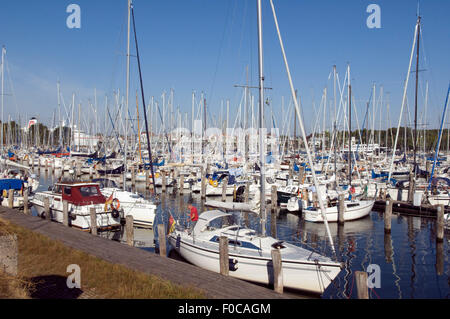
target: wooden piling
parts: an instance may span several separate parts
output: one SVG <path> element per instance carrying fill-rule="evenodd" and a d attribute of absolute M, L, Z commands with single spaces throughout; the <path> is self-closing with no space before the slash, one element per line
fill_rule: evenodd
<path fill-rule="evenodd" d="M 386 204 L 384 218 L 384 231 L 386 234 L 390 234 L 391 232 L 391 225 L 392 213 L 393 205 L 394 201 L 391 199 L 386 202 Z"/>
<path fill-rule="evenodd" d="M 8 206 L 9 208 L 13 208 L 14 202 L 14 189 L 9 189 L 8 194 Z"/>
<path fill-rule="evenodd" d="M 133 167 L 131 169 L 131 183 L 133 188 L 135 187 L 136 183 L 136 169 L 137 168 Z"/>
<path fill-rule="evenodd" d="M 150 185 L 149 171 L 147 170 L 145 170 L 145 177 L 146 185 L 146 189 L 149 189 Z"/>
<path fill-rule="evenodd" d="M 225 236 L 220 236 L 219 241 L 219 248 L 220 268 L 220 274 L 227 276 L 229 275 L 229 264 L 228 243 L 228 238 Z"/>
<path fill-rule="evenodd" d="M 392 243 L 391 234 L 389 233 L 385 233 L 384 236 L 384 245 L 385 261 L 388 263 L 392 263 L 392 258 L 393 254 L 392 247 Z"/>
<path fill-rule="evenodd" d="M 413 172 L 412 168 L 410 168 L 409 175 L 409 180 L 408 197 L 408 202 L 413 202 L 414 188 L 414 181 L 415 181 Z"/>
<path fill-rule="evenodd" d="M 272 210 L 274 210 L 276 209 L 278 205 L 277 204 L 277 187 L 276 185 L 272 185 L 271 188 L 271 206 Z M 265 203 L 260 203 L 263 204 Z"/>
<path fill-rule="evenodd" d="M 28 215 L 30 213 L 29 204 L 28 192 L 28 188 L 25 188 L 23 192 L 24 206 L 24 214 Z"/>
<path fill-rule="evenodd" d="M 249 202 L 250 185 L 250 181 L 248 179 L 246 182 L 244 193 L 244 202 Z"/>
<path fill-rule="evenodd" d="M 178 182 L 179 188 L 179 194 L 182 195 L 184 190 L 184 181 L 185 175 L 181 173 L 179 175 L 179 184 Z"/>
<path fill-rule="evenodd" d="M 158 232 L 159 248 L 159 252 L 160 256 L 164 257 L 168 256 L 166 254 L 166 240 L 165 229 L 164 224 L 159 224 L 157 228 Z"/>
<path fill-rule="evenodd" d="M 166 171 L 164 170 L 161 171 L 162 187 L 162 192 L 164 192 L 165 194 L 166 190 Z"/>
<path fill-rule="evenodd" d="M 90 222 L 91 234 L 93 235 L 97 235 L 97 218 L 96 209 L 93 207 L 91 207 L 90 210 Z"/>
<path fill-rule="evenodd" d="M 65 226 L 69 226 L 69 217 L 68 206 L 68 202 L 67 200 L 63 200 L 63 225 Z"/>
<path fill-rule="evenodd" d="M 227 191 L 228 179 L 230 178 L 226 177 L 222 180 L 222 202 L 225 202 L 226 200 L 226 192 Z"/>
<path fill-rule="evenodd" d="M 444 206 L 443 204 L 439 204 L 437 208 L 436 230 L 436 241 L 438 242 L 442 242 L 444 237 Z"/>
<path fill-rule="evenodd" d="M 201 198 L 204 199 L 206 198 L 206 170 L 203 166 L 201 169 Z"/>
<path fill-rule="evenodd" d="M 437 275 L 441 276 L 444 272 L 444 265 L 443 242 L 436 242 L 436 271 Z"/>
<path fill-rule="evenodd" d="M 338 203 L 338 224 L 343 225 L 345 221 L 344 215 L 345 213 L 345 202 L 344 194 L 339 194 Z"/>
<path fill-rule="evenodd" d="M 81 176 L 81 162 L 77 161 L 76 168 L 76 176 L 79 177 Z M 93 170 L 91 166 L 90 171 L 90 179 L 92 179 L 93 174 Z"/>
<path fill-rule="evenodd" d="M 355 278 L 357 290 L 357 298 L 360 299 L 369 299 L 367 280 L 368 276 L 366 272 L 362 271 L 356 271 L 354 275 L 355 275 Z"/>
<path fill-rule="evenodd" d="M 128 245 L 130 246 L 134 246 L 134 219 L 132 215 L 127 215 L 126 218 L 126 240 Z"/>
<path fill-rule="evenodd" d="M 290 161 L 289 166 L 289 180 L 293 181 L 292 180 L 293 178 L 293 163 L 294 162 Z"/>
<path fill-rule="evenodd" d="M 50 220 L 51 220 L 50 206 L 49 199 L 48 197 L 44 197 L 44 205 L 45 219 Z"/>
<path fill-rule="evenodd" d="M 275 292 L 279 293 L 283 293 L 283 278 L 282 265 L 281 254 L 280 249 L 273 249 L 271 252 L 273 268 L 273 278 L 274 288 Z"/>
<path fill-rule="evenodd" d="M 303 183 L 304 178 L 304 174 L 305 168 L 304 166 L 300 166 L 299 171 L 299 182 L 298 180 L 299 185 Z"/>

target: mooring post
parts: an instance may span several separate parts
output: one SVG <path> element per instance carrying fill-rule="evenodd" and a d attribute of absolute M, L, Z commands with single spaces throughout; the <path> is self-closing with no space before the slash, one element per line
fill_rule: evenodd
<path fill-rule="evenodd" d="M 390 234 L 391 232 L 391 228 L 392 212 L 394 200 L 390 199 L 387 201 L 386 202 L 384 218 L 384 231 L 386 234 Z"/>
<path fill-rule="evenodd" d="M 49 199 L 50 198 L 46 197 L 44 199 L 44 205 L 45 219 L 50 220 L 51 220 L 50 206 Z"/>
<path fill-rule="evenodd" d="M 384 247 L 385 259 L 387 263 L 392 263 L 392 255 L 393 257 L 392 250 L 392 243 L 391 234 L 389 233 L 384 233 Z"/>
<path fill-rule="evenodd" d="M 410 166 L 409 176 L 409 180 L 408 197 L 408 202 L 413 202 L 414 188 L 414 183 L 415 179 L 414 178 L 413 170 Z"/>
<path fill-rule="evenodd" d="M 244 201 L 246 204 L 249 200 L 250 186 L 250 182 L 251 181 L 247 180 L 245 185 L 244 194 Z"/>
<path fill-rule="evenodd" d="M 204 199 L 206 198 L 206 170 L 202 165 L 201 172 L 201 198 Z"/>
<path fill-rule="evenodd" d="M 299 169 L 299 179 L 298 183 L 300 186 L 303 182 L 304 176 L 305 167 L 303 166 L 302 165 Z"/>
<path fill-rule="evenodd" d="M 437 208 L 436 230 L 436 240 L 437 242 L 441 242 L 443 241 L 444 233 L 444 215 L 445 209 L 443 204 L 439 204 Z"/>
<path fill-rule="evenodd" d="M 182 195 L 184 190 L 184 179 L 185 175 L 184 174 L 180 172 L 179 177 L 179 181 L 178 186 L 179 184 L 179 194 Z"/>
<path fill-rule="evenodd" d="M 276 209 L 278 205 L 277 204 L 277 187 L 276 185 L 272 185 L 271 188 L 271 206 L 272 210 L 274 210 Z M 260 203 L 263 204 L 265 203 Z"/>
<path fill-rule="evenodd" d="M 228 182 L 228 176 L 226 177 L 222 180 L 222 202 L 225 202 L 226 200 L 226 194 Z"/>
<path fill-rule="evenodd" d="M 436 271 L 437 275 L 441 276 L 443 274 L 444 270 L 444 257 L 443 250 L 444 252 L 443 242 L 438 242 L 440 241 L 436 242 Z"/>
<path fill-rule="evenodd" d="M 145 170 L 145 181 L 146 189 L 149 189 L 150 187 L 150 179 L 149 170 Z"/>
<path fill-rule="evenodd" d="M 162 187 L 162 192 L 164 192 L 165 194 L 166 190 L 166 172 L 165 170 L 161 170 Z"/>
<path fill-rule="evenodd" d="M 9 208 L 13 208 L 14 206 L 14 189 L 9 189 L 8 194 L 8 206 Z"/>
<path fill-rule="evenodd" d="M 136 168 L 133 166 L 131 169 L 131 175 L 132 173 L 131 180 L 132 188 L 134 188 L 136 184 Z"/>
<path fill-rule="evenodd" d="M 344 194 L 339 194 L 338 201 L 338 223 L 339 225 L 343 225 L 345 221 L 344 215 L 345 213 L 345 201 Z"/>
<path fill-rule="evenodd" d="M 356 271 L 354 275 L 355 275 L 355 278 L 357 290 L 357 298 L 360 299 L 369 299 L 367 280 L 368 276 L 366 272 L 362 271 Z"/>
<path fill-rule="evenodd" d="M 25 188 L 23 193 L 24 203 L 24 214 L 28 215 L 30 211 L 29 208 L 29 203 L 28 192 L 28 188 Z"/>
<path fill-rule="evenodd" d="M 97 235 L 97 218 L 96 209 L 93 207 L 91 207 L 90 210 L 90 222 L 91 234 L 93 235 Z"/>
<path fill-rule="evenodd" d="M 294 162 L 290 161 L 289 166 L 289 180 L 293 181 L 292 180 L 293 178 L 293 163 Z"/>
<path fill-rule="evenodd" d="M 127 215 L 126 218 L 126 226 L 125 224 L 126 230 L 126 240 L 128 245 L 130 246 L 134 246 L 134 219 L 132 215 Z"/>
<path fill-rule="evenodd" d="M 227 276 L 229 275 L 229 264 L 228 243 L 228 237 L 224 236 L 220 236 L 219 241 L 219 248 L 220 268 L 220 274 Z"/>
<path fill-rule="evenodd" d="M 274 288 L 275 292 L 279 293 L 283 293 L 283 278 L 282 265 L 281 254 L 280 249 L 272 249 L 271 253 L 272 259 L 273 269 L 273 273 L 274 279 L 273 277 Z"/>
<path fill-rule="evenodd" d="M 76 176 L 79 177 L 81 176 L 81 162 L 79 161 L 77 161 L 76 168 Z M 90 179 L 92 179 L 93 173 L 92 167 L 90 170 Z"/>
<path fill-rule="evenodd" d="M 164 257 L 168 256 L 166 254 L 166 240 L 165 229 L 164 224 L 159 224 L 157 228 L 158 232 L 159 248 L 159 250 L 160 256 Z"/>
<path fill-rule="evenodd" d="M 69 217 L 68 206 L 68 202 L 67 200 L 63 200 L 63 225 L 65 226 L 69 226 Z"/>

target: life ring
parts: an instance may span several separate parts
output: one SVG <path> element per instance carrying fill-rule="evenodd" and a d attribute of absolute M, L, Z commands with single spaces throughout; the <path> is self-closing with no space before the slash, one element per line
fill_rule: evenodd
<path fill-rule="evenodd" d="M 29 155 L 25 155 L 24 160 L 27 161 L 29 157 L 27 156 Z"/>
<path fill-rule="evenodd" d="M 114 198 L 111 203 L 110 206 L 113 211 L 115 210 L 119 210 L 120 206 L 120 202 L 119 199 L 115 198 Z"/>
<path fill-rule="evenodd" d="M 218 186 L 218 182 L 219 181 L 210 179 L 209 181 L 210 185 L 214 186 L 212 187 L 217 187 Z"/>

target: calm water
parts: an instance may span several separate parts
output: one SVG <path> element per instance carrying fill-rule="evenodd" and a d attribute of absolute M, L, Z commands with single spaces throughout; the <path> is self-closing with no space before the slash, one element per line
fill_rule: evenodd
<path fill-rule="evenodd" d="M 330 224 L 330 229 L 338 255 L 338 259 L 345 263 L 345 268 L 324 293 L 322 298 L 344 299 L 356 297 L 356 285 L 353 272 L 366 270 L 369 264 L 377 264 L 381 269 L 380 288 L 369 289 L 370 298 L 412 299 L 417 298 L 430 298 L 441 299 L 450 298 L 450 269 L 449 256 L 450 233 L 446 230 L 444 242 L 437 246 L 435 239 L 435 219 L 413 217 L 393 214 L 391 236 L 384 236 L 383 213 L 373 212 L 367 218 L 347 223 L 340 228 L 334 223 Z M 288 242 L 310 248 L 328 256 L 333 254 L 328 241 L 324 225 L 305 222 L 301 217 L 281 210 L 278 214 L 269 214 L 266 227 L 268 234 Z M 167 223 L 169 211 L 182 225 L 187 219 L 188 214 L 187 203 L 193 203 L 201 212 L 203 208 L 199 195 L 187 193 L 181 196 L 172 193 L 172 189 L 168 187 L 168 194 L 160 196 L 161 203 L 159 203 L 155 224 Z M 135 228 L 136 245 L 153 253 L 158 245 L 157 239 L 152 230 Z M 57 180 L 60 175 L 40 170 L 40 190 L 45 190 Z M 258 219 L 252 214 L 244 215 L 242 221 L 253 228 L 259 229 Z M 125 241 L 123 231 L 103 234 L 103 236 L 120 241 Z M 139 183 L 135 189 L 147 199 L 152 195 Z"/>

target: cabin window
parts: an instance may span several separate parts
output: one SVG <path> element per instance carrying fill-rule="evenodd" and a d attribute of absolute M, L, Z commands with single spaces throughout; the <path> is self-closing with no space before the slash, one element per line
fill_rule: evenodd
<path fill-rule="evenodd" d="M 71 196 L 71 187 L 64 187 L 64 194 L 70 196 Z"/>
<path fill-rule="evenodd" d="M 90 187 L 82 187 L 80 188 L 80 192 L 83 197 L 87 197 L 94 196 L 98 195 L 98 192 L 96 187 L 92 186 Z"/>
<path fill-rule="evenodd" d="M 229 245 L 238 246 L 242 246 L 242 243 L 239 241 L 237 241 L 233 239 L 228 238 L 228 241 Z M 214 236 L 212 240 L 218 242 L 220 241 L 220 237 L 216 236 Z"/>

